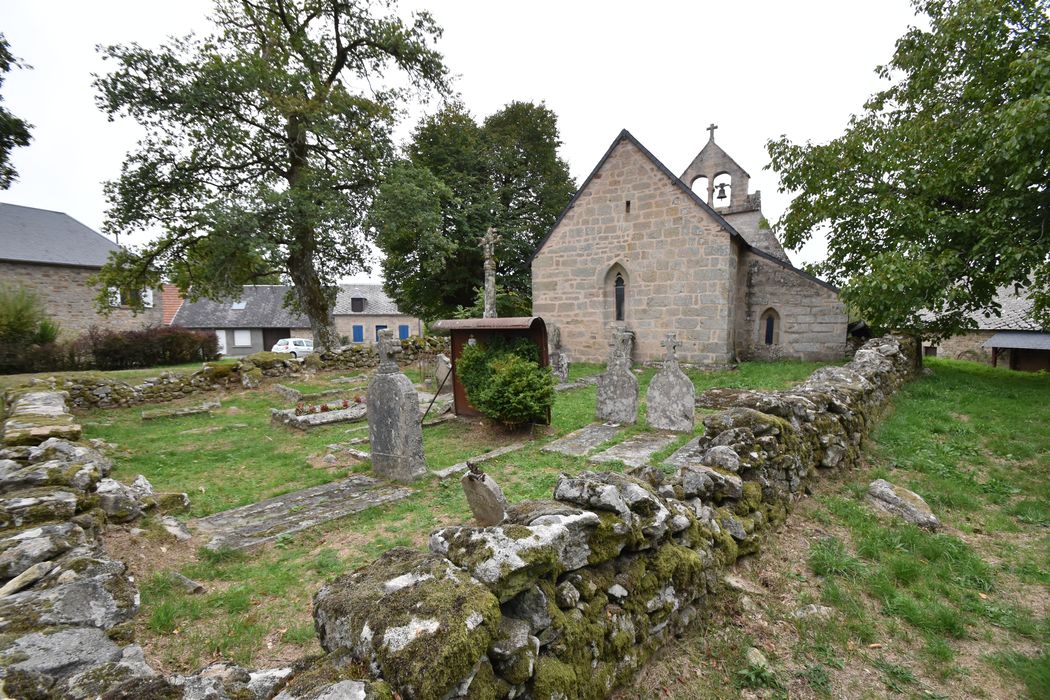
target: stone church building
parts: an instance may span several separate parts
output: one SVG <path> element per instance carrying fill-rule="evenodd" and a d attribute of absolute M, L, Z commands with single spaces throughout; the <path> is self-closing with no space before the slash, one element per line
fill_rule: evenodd
<path fill-rule="evenodd" d="M 709 141 L 679 179 L 626 130 L 621 132 L 541 242 L 532 260 L 533 314 L 560 325 L 562 341 L 572 360 L 601 362 L 608 358 L 611 326 L 619 324 L 636 333 L 634 361 L 658 361 L 665 355 L 661 343 L 669 331 L 677 333 L 679 360 L 700 365 L 723 365 L 750 359 L 835 360 L 845 356 L 848 317 L 834 287 L 794 267 L 762 216 L 759 192 L 749 193 L 749 175 L 715 143 L 713 125 Z"/>

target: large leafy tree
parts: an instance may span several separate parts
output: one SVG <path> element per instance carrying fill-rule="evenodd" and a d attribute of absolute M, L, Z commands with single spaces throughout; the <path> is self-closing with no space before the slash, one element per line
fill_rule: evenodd
<path fill-rule="evenodd" d="M 1050 271 L 1050 5 L 1046 0 L 913 0 L 917 13 L 925 14 L 929 28 L 912 28 L 898 41 L 891 61 L 877 72 L 893 84 L 871 97 L 840 137 L 826 144 L 794 144 L 785 136 L 768 144 L 773 168 L 781 173 L 781 190 L 798 192 L 779 224 L 786 245 L 796 248 L 822 227 L 829 233 L 828 258 L 814 270 L 841 284 L 843 296 L 877 326 L 915 330 L 937 338 L 969 327 L 969 314 L 993 308 L 997 287 L 1020 287 L 1036 301 L 1037 313 L 1047 324 Z"/>
<path fill-rule="evenodd" d="M 17 172 L 10 163 L 11 151 L 16 147 L 23 147 L 28 145 L 31 139 L 30 131 L 31 125 L 14 115 L 4 107 L 0 106 L 0 190 L 7 190 L 17 178 Z M 11 54 L 10 45 L 2 33 L 0 33 L 0 88 L 3 84 L 4 75 L 16 67 L 25 67 Z"/>
<path fill-rule="evenodd" d="M 368 252 L 361 223 L 377 187 L 381 171 L 393 157 L 391 134 L 401 104 L 409 97 L 447 89 L 447 74 L 440 55 L 432 46 L 441 31 L 426 12 L 406 23 L 394 13 L 393 2 L 364 0 L 217 0 L 213 20 L 217 31 L 209 37 L 174 39 L 155 51 L 136 45 L 104 47 L 104 57 L 116 63 L 115 71 L 96 79 L 101 108 L 111 116 L 131 116 L 144 127 L 145 136 L 125 161 L 120 178 L 108 184 L 108 229 L 115 231 L 160 228 L 161 235 L 143 247 L 118 253 L 101 271 L 100 307 L 107 303 L 104 287 L 132 288 L 154 286 L 165 275 L 192 298 L 237 296 L 241 285 L 280 274 L 295 285 L 291 304 L 307 315 L 319 345 L 331 348 L 337 341 L 330 321 L 337 278 L 366 268 Z"/>
<path fill-rule="evenodd" d="M 460 307 L 472 307 L 483 280 L 483 261 L 478 239 L 492 226 L 502 236 L 497 248 L 497 268 L 501 286 L 514 296 L 528 300 L 531 294 L 530 258 L 536 246 L 573 194 L 575 187 L 566 163 L 556 152 L 560 145 L 556 115 L 544 105 L 514 101 L 479 125 L 463 106 L 455 103 L 419 123 L 407 148 L 405 158 L 389 171 L 368 220 L 385 255 L 383 266 L 386 290 L 403 310 L 427 319 L 451 316 Z"/>

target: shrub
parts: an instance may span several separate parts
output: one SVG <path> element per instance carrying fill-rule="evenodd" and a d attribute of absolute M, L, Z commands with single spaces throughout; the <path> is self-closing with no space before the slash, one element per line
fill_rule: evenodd
<path fill-rule="evenodd" d="M 538 363 L 539 349 L 527 339 L 510 340 L 498 338 L 486 345 L 478 344 L 466 346 L 457 363 L 457 369 L 469 400 L 478 410 L 488 417 L 509 425 L 518 425 L 545 419 L 554 399 L 554 379 L 548 368 L 541 368 Z"/>
<path fill-rule="evenodd" d="M 57 347 L 49 347 L 42 355 L 40 351 L 43 346 L 54 346 L 60 331 L 58 324 L 48 317 L 38 296 L 31 290 L 22 287 L 2 285 L 0 289 L 0 372 L 5 373 L 32 371 L 47 357 L 64 355 Z"/>
<path fill-rule="evenodd" d="M 151 326 L 139 330 L 117 331 L 92 327 L 87 336 L 97 369 L 107 370 L 160 366 L 212 360 L 218 357 L 217 337 L 212 333 L 175 327 Z"/>

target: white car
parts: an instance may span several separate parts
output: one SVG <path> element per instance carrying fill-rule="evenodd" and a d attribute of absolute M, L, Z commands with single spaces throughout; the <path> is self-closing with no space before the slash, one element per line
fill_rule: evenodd
<path fill-rule="evenodd" d="M 313 353 L 313 340 L 300 338 L 285 338 L 277 341 L 271 348 L 271 352 L 280 353 L 290 353 L 294 358 L 304 357 L 309 354 Z"/>

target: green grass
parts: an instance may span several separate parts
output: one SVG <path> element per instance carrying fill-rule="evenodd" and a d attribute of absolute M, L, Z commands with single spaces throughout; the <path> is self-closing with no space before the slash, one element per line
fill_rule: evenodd
<path fill-rule="evenodd" d="M 138 369 L 108 371 L 108 372 L 91 371 L 69 372 L 50 372 L 0 375 L 0 391 L 22 384 L 27 383 L 33 379 L 44 379 L 52 377 L 61 377 L 73 379 L 79 377 L 103 375 L 132 383 L 136 383 L 146 378 L 155 377 L 163 372 L 189 373 L 201 368 L 204 364 L 200 362 L 194 362 L 178 365 Z M 231 364 L 237 362 L 237 358 L 224 358 L 218 363 Z"/>
<path fill-rule="evenodd" d="M 268 645 L 297 649 L 300 655 L 317 651 L 309 615 L 311 596 L 325 581 L 370 561 L 392 546 L 424 546 L 431 530 L 469 520 L 471 516 L 458 480 L 422 482 L 407 499 L 366 511 L 255 550 L 249 555 L 199 550 L 197 562 L 178 568 L 181 573 L 205 584 L 209 592 L 193 597 L 172 584 L 165 574 L 146 575 L 142 590 L 142 612 L 137 621 L 139 635 L 153 646 L 167 671 L 193 670 L 217 653 L 249 666 L 266 656 Z M 345 476 L 347 469 L 314 469 L 305 462 L 309 454 L 324 454 L 326 445 L 367 434 L 363 423 L 335 425 L 304 433 L 270 425 L 268 409 L 288 403 L 274 392 L 264 388 L 227 395 L 216 415 L 141 422 L 140 408 L 88 412 L 83 418 L 86 436 L 119 444 L 114 477 L 128 482 L 142 472 L 158 491 L 187 491 L 192 499 L 191 516 L 198 517 Z M 550 497 L 560 473 L 591 468 L 585 459 L 540 452 L 545 442 L 592 423 L 595 409 L 595 386 L 557 393 L 550 427 L 527 432 L 508 432 L 476 422 L 452 421 L 424 429 L 425 452 L 431 469 L 443 468 L 509 443 L 532 439 L 525 448 L 485 463 L 485 468 L 498 482 L 511 502 Z M 779 363 L 759 366 L 744 364 L 739 371 L 691 372 L 695 382 L 704 387 L 724 385 L 777 389 L 807 376 L 815 365 Z M 572 365 L 571 379 L 593 375 L 602 369 L 597 365 Z M 326 372 L 295 388 L 332 387 Z M 650 367 L 639 375 L 643 388 L 655 372 Z M 367 462 L 351 468 L 356 472 L 368 472 Z M 627 431 L 631 434 L 645 429 L 641 424 Z"/>

